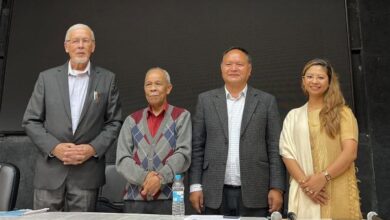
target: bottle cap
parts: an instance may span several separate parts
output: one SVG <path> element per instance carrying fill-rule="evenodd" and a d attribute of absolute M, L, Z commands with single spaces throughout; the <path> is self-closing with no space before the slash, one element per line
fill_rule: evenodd
<path fill-rule="evenodd" d="M 181 179 L 181 175 L 180 174 L 176 174 L 175 176 L 175 180 L 180 180 Z"/>

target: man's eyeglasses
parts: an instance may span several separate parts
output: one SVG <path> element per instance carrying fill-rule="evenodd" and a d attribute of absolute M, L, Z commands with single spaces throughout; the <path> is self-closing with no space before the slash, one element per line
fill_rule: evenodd
<path fill-rule="evenodd" d="M 67 42 L 73 44 L 71 45 L 76 45 L 80 43 L 80 42 L 84 44 L 89 44 L 94 40 L 92 40 L 88 38 L 85 38 L 81 39 L 72 39 L 65 41 Z"/>

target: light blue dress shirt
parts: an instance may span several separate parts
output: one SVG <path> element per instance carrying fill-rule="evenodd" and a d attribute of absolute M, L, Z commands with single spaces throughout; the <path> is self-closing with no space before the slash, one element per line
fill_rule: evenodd
<path fill-rule="evenodd" d="M 90 71 L 90 61 L 85 69 L 81 71 L 72 69 L 69 61 L 68 68 L 68 77 L 69 93 L 71 113 L 72 125 L 72 130 L 74 135 L 77 128 L 85 101 L 88 88 Z"/>

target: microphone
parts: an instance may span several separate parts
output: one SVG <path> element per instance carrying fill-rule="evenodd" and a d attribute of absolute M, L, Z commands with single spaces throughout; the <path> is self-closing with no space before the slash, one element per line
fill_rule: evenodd
<path fill-rule="evenodd" d="M 293 212 L 288 212 L 287 215 L 287 219 L 290 220 L 296 220 L 297 218 L 296 214 Z"/>
<path fill-rule="evenodd" d="M 372 211 L 370 211 L 367 215 L 367 220 L 383 220 L 383 219 L 379 217 L 379 216 L 376 212 Z"/>
<path fill-rule="evenodd" d="M 282 220 L 282 216 L 280 212 L 276 211 L 272 212 L 271 216 L 271 220 Z"/>

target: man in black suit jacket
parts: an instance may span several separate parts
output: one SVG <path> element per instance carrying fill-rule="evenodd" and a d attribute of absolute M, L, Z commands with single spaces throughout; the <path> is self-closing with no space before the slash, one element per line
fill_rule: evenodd
<path fill-rule="evenodd" d="M 281 125 L 276 100 L 272 95 L 266 93 L 248 86 L 247 82 L 251 74 L 251 59 L 247 51 L 242 48 L 234 47 L 225 51 L 221 64 L 222 77 L 225 83 L 224 87 L 200 94 L 193 120 L 192 162 L 189 173 L 190 188 L 190 200 L 196 211 L 201 212 L 204 206 L 206 214 L 216 214 L 240 216 L 266 216 L 270 212 L 280 210 L 283 202 L 283 193 L 285 189 L 285 168 L 279 155 L 279 140 Z"/>
<path fill-rule="evenodd" d="M 27 134 L 38 148 L 39 152 L 36 162 L 34 182 L 34 209 L 48 207 L 52 211 L 94 211 L 98 188 L 105 183 L 105 153 L 117 137 L 120 129 L 122 117 L 118 91 L 114 74 L 108 70 L 92 65 L 89 58 L 95 49 L 95 40 L 93 32 L 87 25 L 77 24 L 68 29 L 65 39 L 65 51 L 69 54 L 70 60 L 64 65 L 47 70 L 40 74 L 29 102 L 23 120 L 23 126 Z"/>

